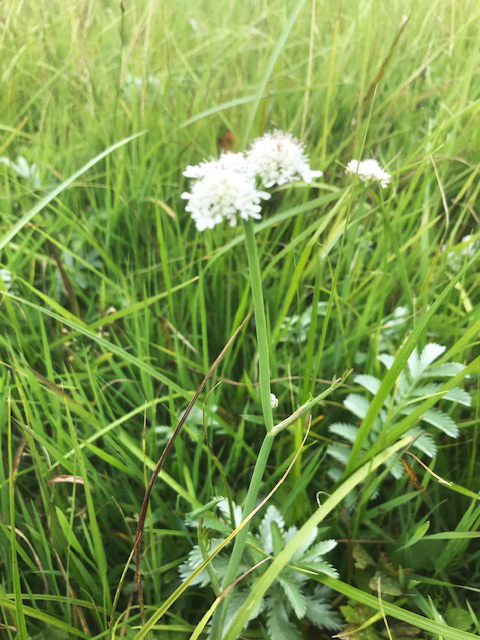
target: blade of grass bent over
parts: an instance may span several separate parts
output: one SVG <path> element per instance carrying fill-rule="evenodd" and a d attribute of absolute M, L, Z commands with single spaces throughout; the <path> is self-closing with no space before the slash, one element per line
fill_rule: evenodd
<path fill-rule="evenodd" d="M 4 248 L 13 237 L 38 213 L 43 209 L 55 198 L 71 184 L 85 173 L 92 167 L 115 150 L 136 138 L 144 134 L 146 132 L 141 132 L 128 137 L 112 145 L 89 161 L 80 169 L 56 187 L 27 212 L 22 217 L 0 240 L 0 251 Z"/>

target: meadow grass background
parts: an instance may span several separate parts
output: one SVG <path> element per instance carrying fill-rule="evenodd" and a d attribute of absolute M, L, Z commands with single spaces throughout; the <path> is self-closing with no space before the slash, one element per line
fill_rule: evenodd
<path fill-rule="evenodd" d="M 304 139 L 313 169 L 323 169 L 324 177 L 310 187 L 300 183 L 275 193 L 255 234 L 262 267 L 274 393 L 280 398 L 276 418 L 281 419 L 347 369 L 384 376 L 378 357 L 382 328 L 399 305 L 408 308 L 408 317 L 392 338 L 393 356 L 454 276 L 451 251 L 462 263 L 463 236 L 479 237 L 480 100 L 479 3 L 474 1 L 360 2 L 227 1 L 125 2 L 51 2 L 3 2 L 0 7 L 0 155 L 14 160 L 21 155 L 40 169 L 40 189 L 0 164 L 1 237 L 56 186 L 116 141 L 145 132 L 105 157 L 37 213 L 1 250 L 0 262 L 14 278 L 0 299 L 0 449 L 0 635 L 8 639 L 106 637 L 112 599 L 130 551 L 146 483 L 171 431 L 208 368 L 252 306 L 242 227 L 219 227 L 199 235 L 184 208 L 184 166 L 217 154 L 217 141 L 228 129 L 236 136 L 236 150 L 263 131 L 279 127 Z M 390 577 L 408 569 L 417 585 L 393 599 L 398 606 L 440 623 L 451 605 L 465 612 L 447 619 L 451 627 L 479 634 L 480 551 L 474 536 L 480 522 L 478 438 L 478 363 L 462 385 L 472 396 L 472 407 L 452 409 L 461 433 L 457 440 L 441 438 L 431 469 L 463 488 L 463 494 L 437 482 L 410 459 L 423 491 L 418 491 L 407 476 L 382 484 L 378 498 L 352 513 L 340 506 L 328 519 L 328 538 L 384 540 L 367 548 L 378 568 Z M 197 538 L 184 523 L 188 514 L 226 491 L 204 439 L 200 420 L 204 393 L 158 480 L 147 519 L 143 563 L 147 616 L 157 609 L 179 584 L 178 568 Z M 223 379 L 207 400 L 208 435 L 237 503 L 241 505 L 264 432 L 256 383 L 258 372 L 254 320 L 249 321 L 208 385 Z M 347 417 L 341 401 L 356 387 L 351 377 L 312 413 L 312 433 L 298 463 L 272 499 L 288 523 L 300 526 L 317 508 L 316 492 L 333 492 L 326 447 L 332 440 L 327 425 Z M 430 340 L 446 346 L 457 361 L 467 364 L 478 356 L 479 306 L 478 266 L 472 264 L 443 301 L 417 342 L 421 349 Z M 159 622 L 152 638 L 187 638 L 214 599 L 210 590 L 194 588 L 188 590 Z M 377 158 L 392 175 L 392 185 L 380 195 L 378 187 L 351 189 L 343 167 L 360 154 Z M 262 487 L 262 496 L 279 480 L 300 444 L 304 422 L 276 438 Z M 132 588 L 133 564 L 116 610 L 128 619 L 116 629 L 117 637 L 135 638 L 141 625 Z M 376 596 L 352 560 L 352 543 L 340 542 L 331 557 L 343 581 Z M 281 328 L 286 317 L 303 314 L 316 296 L 329 317 L 320 314 L 307 341 Z M 428 519 L 429 533 L 468 532 L 401 548 Z M 366 628 L 373 638 L 387 634 L 381 617 Z M 269 223 L 268 218 L 296 207 L 301 212 Z M 304 638 L 321 637 L 320 632 L 304 627 Z M 253 624 L 248 637 L 267 637 Z M 288 34 L 287 28 L 294 12 L 299 14 Z"/>

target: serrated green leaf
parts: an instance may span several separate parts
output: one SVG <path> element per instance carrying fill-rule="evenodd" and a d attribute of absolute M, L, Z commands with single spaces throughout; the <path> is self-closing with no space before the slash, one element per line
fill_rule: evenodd
<path fill-rule="evenodd" d="M 420 365 L 420 360 L 418 354 L 417 348 L 414 348 L 411 353 L 407 361 L 408 369 L 411 377 L 415 379 L 420 375 L 422 371 Z"/>
<path fill-rule="evenodd" d="M 435 343 L 428 343 L 423 350 L 420 357 L 420 368 L 422 372 L 428 367 L 439 357 L 446 351 L 446 347 Z"/>
<path fill-rule="evenodd" d="M 413 446 L 424 453 L 430 457 L 434 457 L 437 449 L 434 438 L 429 434 L 420 429 L 421 428 L 416 428 L 410 430 L 406 435 L 411 435 L 416 438 L 412 446 Z"/>
<path fill-rule="evenodd" d="M 272 521 L 270 525 L 271 529 L 272 541 L 272 551 L 273 555 L 277 555 L 281 550 L 284 546 L 285 542 L 282 530 L 281 531 L 276 521 Z"/>
<path fill-rule="evenodd" d="M 472 403 L 470 394 L 464 390 L 457 387 L 456 388 L 449 390 L 446 394 L 442 395 L 443 399 L 451 401 L 456 402 L 465 406 L 470 407 Z"/>
<path fill-rule="evenodd" d="M 343 624 L 340 616 L 337 612 L 332 610 L 329 604 L 313 597 L 307 595 L 306 600 L 306 610 L 305 617 L 317 627 L 326 629 L 334 632 L 339 630 Z"/>
<path fill-rule="evenodd" d="M 301 544 L 299 545 L 293 557 L 293 561 L 298 561 L 307 551 L 315 541 L 318 535 L 318 528 L 315 526 L 303 540 Z"/>
<path fill-rule="evenodd" d="M 349 394 L 344 401 L 344 406 L 356 416 L 361 419 L 363 419 L 367 413 L 370 403 L 367 398 L 358 394 Z"/>
<path fill-rule="evenodd" d="M 224 632 L 226 632 L 230 626 L 238 610 L 243 604 L 248 596 L 248 590 L 235 589 L 230 599 L 229 599 L 224 621 Z M 247 627 L 249 622 L 259 616 L 264 607 L 264 600 L 262 599 L 257 607 L 253 612 L 246 625 Z"/>
<path fill-rule="evenodd" d="M 332 494 L 315 512 L 299 530 L 296 535 L 292 538 L 279 555 L 274 559 L 265 572 L 254 585 L 245 604 L 242 606 L 225 637 L 225 640 L 233 640 L 237 638 L 256 603 L 267 591 L 273 582 L 284 568 L 291 560 L 298 548 L 315 527 L 344 499 L 355 489 L 357 485 L 364 481 L 367 475 L 373 472 L 380 466 L 384 464 L 396 453 L 412 442 L 410 438 L 399 441 L 375 457 L 356 471 L 335 490 Z M 158 618 L 155 614 L 149 621 L 149 627 Z M 135 640 L 141 640 L 142 635 L 137 634 Z M 143 628 L 148 631 L 147 625 Z M 144 638 L 145 633 L 142 628 Z"/>
<path fill-rule="evenodd" d="M 478 251 L 448 283 L 439 294 L 425 313 L 416 324 L 411 334 L 398 353 L 392 366 L 387 372 L 383 379 L 379 389 L 371 401 L 368 411 L 360 426 L 358 436 L 353 446 L 345 472 L 345 476 L 368 459 L 368 452 L 360 458 L 360 452 L 385 402 L 395 383 L 431 319 L 457 283 L 480 256 L 480 251 Z M 371 448 L 370 455 L 375 452 L 375 448 Z M 392 438 L 393 428 L 388 435 Z"/>
<path fill-rule="evenodd" d="M 299 557 L 299 561 L 303 563 L 316 560 L 326 554 L 332 550 L 337 546 L 337 542 L 332 539 L 327 539 L 319 542 L 312 546 L 309 546 L 305 552 Z M 294 555 L 297 557 L 297 554 Z"/>
<path fill-rule="evenodd" d="M 259 526 L 259 533 L 261 545 L 264 551 L 270 554 L 273 550 L 273 545 L 271 523 L 275 522 L 282 530 L 285 526 L 284 519 L 280 512 L 274 505 L 270 505 L 267 510 Z"/>
<path fill-rule="evenodd" d="M 358 428 L 350 424 L 344 423 L 334 423 L 328 427 L 329 432 L 342 437 L 352 444 L 355 440 L 356 436 L 358 432 Z"/>
<path fill-rule="evenodd" d="M 295 625 L 290 621 L 286 613 L 285 608 L 282 604 L 276 604 L 267 610 L 267 628 L 270 640 L 302 640 L 299 632 Z"/>
<path fill-rule="evenodd" d="M 381 382 L 379 379 L 371 375 L 363 374 L 359 374 L 354 377 L 355 382 L 363 387 L 367 390 L 374 395 L 378 390 L 380 386 Z"/>
<path fill-rule="evenodd" d="M 379 354 L 377 358 L 387 369 L 389 369 L 393 366 L 395 359 L 392 355 L 384 353 L 385 354 Z"/>
<path fill-rule="evenodd" d="M 322 560 L 315 560 L 308 563 L 309 564 L 302 562 L 296 563 L 310 570 L 315 571 L 318 573 L 324 574 L 331 577 L 338 578 L 339 574 L 335 567 L 330 563 L 326 561 Z"/>
<path fill-rule="evenodd" d="M 298 619 L 302 619 L 304 617 L 306 610 L 306 600 L 298 584 L 284 575 L 279 575 L 278 581 L 284 592 Z"/>
<path fill-rule="evenodd" d="M 345 466 L 348 460 L 350 452 L 350 447 L 333 444 L 327 447 L 327 453 L 339 462 L 344 466 Z"/>
<path fill-rule="evenodd" d="M 424 413 L 421 420 L 439 429 L 451 437 L 457 438 L 459 434 L 459 430 L 456 424 L 451 417 L 439 409 L 431 408 Z"/>
<path fill-rule="evenodd" d="M 423 378 L 434 377 L 452 377 L 458 374 L 465 368 L 462 364 L 454 362 L 446 363 L 428 368 L 422 375 Z"/>

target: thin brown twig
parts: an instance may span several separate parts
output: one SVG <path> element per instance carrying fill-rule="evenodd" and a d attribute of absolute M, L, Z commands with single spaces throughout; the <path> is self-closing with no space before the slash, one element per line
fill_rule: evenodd
<path fill-rule="evenodd" d="M 155 482 L 172 447 L 195 403 L 220 362 L 229 348 L 243 328 L 251 316 L 253 308 L 231 337 L 214 362 L 198 388 L 177 425 L 171 437 L 167 443 L 158 461 L 152 474 L 145 493 L 136 530 L 134 547 L 132 551 L 135 555 L 136 575 L 136 580 L 138 592 L 138 599 L 142 623 L 144 625 L 144 606 L 143 591 L 141 581 L 141 553 L 145 521 L 150 498 Z M 112 611 L 112 620 L 113 616 L 114 611 Z"/>
<path fill-rule="evenodd" d="M 22 437 L 15 453 L 12 470 L 14 482 L 15 483 L 16 478 L 20 464 L 23 453 L 27 442 L 25 437 Z"/>
<path fill-rule="evenodd" d="M 414 454 L 409 451 L 404 452 L 409 455 L 415 459 L 424 469 L 441 483 L 442 484 L 449 485 L 453 484 L 451 482 L 446 480 L 442 478 L 434 472 L 426 465 Z"/>
<path fill-rule="evenodd" d="M 34 548 L 32 544 L 27 537 L 19 528 L 15 527 L 15 532 L 19 538 L 20 538 L 26 543 L 30 550 L 34 559 L 34 561 L 41 575 L 45 592 L 47 594 L 49 593 L 49 589 L 48 582 L 46 576 L 45 571 L 39 557 Z M 9 529 L 11 530 L 11 525 L 4 525 Z"/>
<path fill-rule="evenodd" d="M 397 46 L 401 36 L 409 21 L 409 17 L 405 17 L 401 22 L 398 30 L 391 44 L 388 52 L 386 56 L 383 60 L 375 76 L 370 85 L 366 95 L 363 101 L 363 108 L 365 109 L 373 96 L 381 80 Z"/>
<path fill-rule="evenodd" d="M 297 376 L 287 376 L 275 378 L 271 378 L 271 383 L 286 382 L 297 380 L 303 380 L 303 376 Z M 238 387 L 248 387 L 247 383 L 240 382 L 223 377 L 219 377 L 218 380 L 223 383 Z M 318 382 L 326 384 L 331 384 L 332 380 L 329 380 L 321 378 L 315 378 L 315 382 Z M 187 366 L 188 369 L 197 373 L 201 373 L 201 370 L 196 368 Z M 254 387 L 259 386 L 259 381 L 249 383 Z"/>
<path fill-rule="evenodd" d="M 67 273 L 65 268 L 59 256 L 55 246 L 51 241 L 47 241 L 47 245 L 50 252 L 59 270 L 63 284 L 65 288 L 71 309 L 75 314 L 75 315 L 79 316 L 79 309 L 77 300 L 74 291 Z"/>
<path fill-rule="evenodd" d="M 56 560 L 58 566 L 63 578 L 68 586 L 69 593 L 71 598 L 75 599 L 77 598 L 76 593 L 70 583 L 66 572 L 58 552 L 54 548 L 54 556 Z M 78 617 L 81 626 L 84 633 L 91 637 L 91 632 L 88 626 L 85 616 L 81 607 L 77 605 L 73 605 L 73 611 Z"/>

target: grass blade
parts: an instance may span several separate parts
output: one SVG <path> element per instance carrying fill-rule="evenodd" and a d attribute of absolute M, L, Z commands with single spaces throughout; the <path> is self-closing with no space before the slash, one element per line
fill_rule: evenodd
<path fill-rule="evenodd" d="M 144 134 L 146 132 L 141 132 L 128 137 L 112 145 L 96 156 L 88 162 L 80 169 L 56 187 L 27 212 L 22 217 L 0 240 L 0 252 L 9 243 L 12 238 L 16 236 L 19 231 L 38 213 L 42 210 L 55 198 L 76 180 L 101 160 L 117 149 Z"/>

